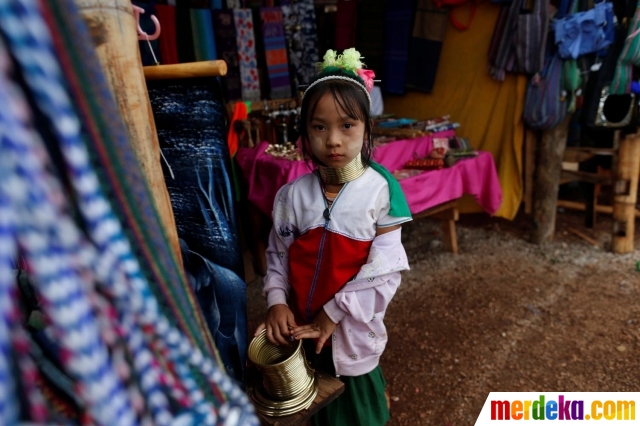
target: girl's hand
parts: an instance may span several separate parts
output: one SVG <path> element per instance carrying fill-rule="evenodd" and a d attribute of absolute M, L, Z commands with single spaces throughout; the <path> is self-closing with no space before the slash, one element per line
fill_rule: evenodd
<path fill-rule="evenodd" d="M 291 331 L 296 325 L 293 314 L 286 304 L 278 304 L 271 307 L 268 312 L 266 322 L 260 324 L 256 330 L 254 337 L 257 336 L 266 326 L 266 336 L 269 341 L 276 346 L 281 344 L 286 345 L 290 343 L 292 333 Z"/>
<path fill-rule="evenodd" d="M 319 354 L 326 340 L 330 338 L 336 326 L 327 315 L 322 308 L 312 324 L 296 327 L 292 331 L 295 339 L 298 340 L 304 338 L 317 338 L 318 340 L 316 347 L 316 354 Z"/>

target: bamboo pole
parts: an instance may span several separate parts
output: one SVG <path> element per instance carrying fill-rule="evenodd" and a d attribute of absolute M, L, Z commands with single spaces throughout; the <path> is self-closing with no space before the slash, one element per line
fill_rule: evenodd
<path fill-rule="evenodd" d="M 151 192 L 163 227 L 176 258 L 182 263 L 175 220 L 168 192 L 165 183 L 160 161 L 160 149 L 155 125 L 142 68 L 137 36 L 137 28 L 130 0 L 74 0 L 91 33 L 101 65 L 129 133 L 132 144 Z"/>
<path fill-rule="evenodd" d="M 188 78 L 225 76 L 227 73 L 227 65 L 225 61 L 221 60 L 213 60 L 209 61 L 204 61 L 178 64 L 147 66 L 143 67 L 145 80 L 181 79 Z"/>
<path fill-rule="evenodd" d="M 637 201 L 638 185 L 638 179 L 640 168 L 640 134 L 629 135 L 620 142 L 614 181 L 613 226 L 612 251 L 616 253 L 628 253 L 634 250 L 635 216 L 635 206 Z"/>

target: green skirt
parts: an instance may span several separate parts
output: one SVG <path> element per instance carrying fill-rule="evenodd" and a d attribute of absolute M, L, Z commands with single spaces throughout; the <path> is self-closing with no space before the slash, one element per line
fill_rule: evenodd
<path fill-rule="evenodd" d="M 314 426 L 383 426 L 388 422 L 390 415 L 385 395 L 386 382 L 383 376 L 380 365 L 367 374 L 352 377 L 340 376 L 340 380 L 345 384 L 345 390 L 339 397 L 317 413 L 313 418 Z M 312 367 L 335 377 L 335 370 L 333 362 L 331 347 L 325 347 L 319 355 L 315 355 L 315 344 L 312 339 L 305 342 L 305 352 Z"/>

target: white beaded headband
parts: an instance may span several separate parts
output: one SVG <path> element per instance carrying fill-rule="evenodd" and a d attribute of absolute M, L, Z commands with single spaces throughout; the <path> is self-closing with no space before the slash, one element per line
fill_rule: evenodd
<path fill-rule="evenodd" d="M 312 87 L 324 81 L 336 79 L 339 80 L 343 80 L 351 82 L 359 86 L 363 90 L 367 97 L 369 101 L 369 105 L 371 108 L 371 98 L 369 93 L 365 86 L 354 78 L 346 76 L 336 75 L 330 75 L 328 76 L 322 77 L 318 79 L 309 85 L 305 90 L 302 95 L 301 102 L 303 101 L 306 94 Z"/>

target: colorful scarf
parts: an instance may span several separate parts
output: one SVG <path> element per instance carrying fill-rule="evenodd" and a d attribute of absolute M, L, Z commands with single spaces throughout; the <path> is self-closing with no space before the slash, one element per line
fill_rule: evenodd
<path fill-rule="evenodd" d="M 260 15 L 264 40 L 264 45 L 267 68 L 270 86 L 270 99 L 279 99 L 291 97 L 291 86 L 289 78 L 288 62 L 284 34 L 282 11 L 279 7 L 260 8 Z"/>

